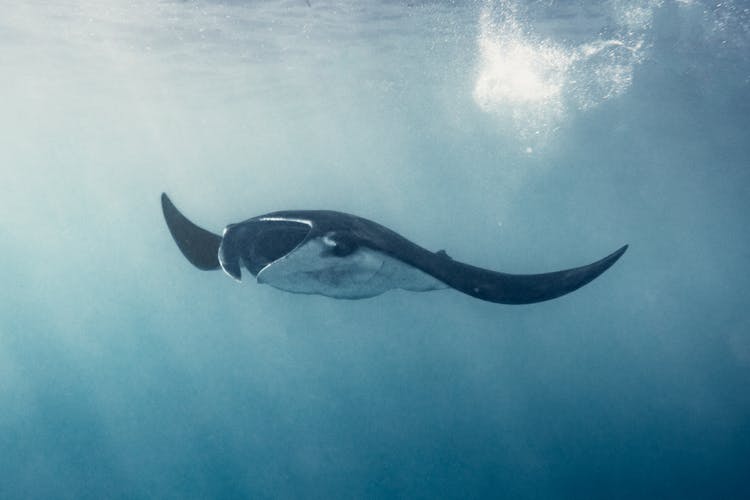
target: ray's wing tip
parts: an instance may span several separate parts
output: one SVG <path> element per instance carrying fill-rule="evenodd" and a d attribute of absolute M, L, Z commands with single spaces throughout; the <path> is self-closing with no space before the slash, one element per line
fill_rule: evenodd
<path fill-rule="evenodd" d="M 221 241 L 221 237 L 194 224 L 181 213 L 171 201 L 165 192 L 161 193 L 161 202 L 163 215 L 170 234 L 185 258 L 196 267 L 202 270 L 215 270 L 220 268 L 218 257 L 218 251 Z"/>
<path fill-rule="evenodd" d="M 176 211 L 176 208 L 166 193 L 162 191 L 160 198 L 163 215 L 167 220 L 170 213 Z"/>
<path fill-rule="evenodd" d="M 176 236 L 174 233 L 175 227 L 181 219 L 185 218 L 184 216 L 177 208 L 166 193 L 167 192 L 162 192 L 160 198 L 163 215 L 171 232 Z"/>
<path fill-rule="evenodd" d="M 610 259 L 611 257 L 613 263 L 619 259 L 628 249 L 629 248 L 629 244 L 625 244 L 617 250 L 610 255 Z"/>
<path fill-rule="evenodd" d="M 622 256 L 626 252 L 629 247 L 629 244 L 626 244 L 621 247 L 596 263 L 584 267 L 598 268 L 600 272 L 595 275 L 597 276 L 605 271 L 614 265 Z"/>
<path fill-rule="evenodd" d="M 172 208 L 175 206 L 174 205 L 171 201 L 171 200 L 166 193 L 167 192 L 162 192 L 160 196 L 161 203 L 162 207 L 165 212 L 168 208 Z"/>

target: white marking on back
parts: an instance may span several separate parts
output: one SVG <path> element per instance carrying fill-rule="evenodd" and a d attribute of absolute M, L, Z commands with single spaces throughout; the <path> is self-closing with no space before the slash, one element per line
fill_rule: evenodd
<path fill-rule="evenodd" d="M 309 220 L 293 218 L 281 217 L 262 217 L 257 220 L 264 221 L 279 222 L 286 221 L 299 223 L 307 225 L 311 227 L 313 226 L 313 223 Z"/>

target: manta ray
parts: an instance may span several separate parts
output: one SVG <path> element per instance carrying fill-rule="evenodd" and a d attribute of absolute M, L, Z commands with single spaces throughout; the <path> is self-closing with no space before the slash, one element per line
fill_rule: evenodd
<path fill-rule="evenodd" d="M 178 210 L 166 194 L 162 193 L 161 199 L 163 214 L 172 237 L 187 260 L 200 270 L 222 270 L 237 281 L 242 280 L 242 266 L 260 283 L 264 283 L 285 291 L 304 294 L 318 294 L 339 299 L 359 299 L 372 297 L 393 289 L 426 291 L 450 288 L 485 301 L 504 304 L 527 304 L 549 300 L 569 293 L 592 281 L 615 263 L 627 249 L 627 244 L 599 261 L 581 267 L 541 274 L 508 274 L 477 267 L 454 260 L 443 250 L 432 252 L 416 244 L 383 225 L 352 214 L 327 210 L 293 210 L 272 212 L 225 226 L 221 236 L 195 225 Z"/>

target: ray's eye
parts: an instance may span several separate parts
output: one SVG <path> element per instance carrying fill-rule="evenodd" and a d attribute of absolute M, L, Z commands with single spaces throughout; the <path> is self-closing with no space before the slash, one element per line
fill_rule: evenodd
<path fill-rule="evenodd" d="M 351 238 L 339 233 L 332 232 L 325 235 L 323 238 L 324 243 L 329 247 L 328 254 L 340 257 L 345 257 L 353 253 L 357 248 L 356 242 Z"/>

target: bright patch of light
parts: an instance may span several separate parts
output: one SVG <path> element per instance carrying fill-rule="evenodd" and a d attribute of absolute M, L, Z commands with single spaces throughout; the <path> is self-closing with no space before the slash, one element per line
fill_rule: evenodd
<path fill-rule="evenodd" d="M 505 43 L 485 38 L 480 41 L 480 50 L 485 63 L 484 70 L 476 82 L 475 95 L 478 101 L 486 106 L 495 100 L 506 100 L 516 102 L 527 102 L 551 99 L 557 97 L 561 93 L 562 82 L 559 77 L 559 73 L 567 64 L 565 54 L 551 48 L 539 48 L 516 40 Z"/>
<path fill-rule="evenodd" d="M 615 2 L 613 14 L 622 30 L 621 35 L 603 40 L 592 33 L 592 39 L 575 44 L 559 42 L 535 35 L 532 23 L 518 14 L 519 5 L 510 0 L 487 3 L 479 18 L 479 34 L 477 42 L 479 61 L 473 92 L 474 101 L 483 111 L 494 114 L 513 127 L 524 140 L 538 144 L 558 128 L 571 110 L 584 111 L 625 92 L 632 83 L 633 69 L 643 58 L 644 37 L 651 24 L 654 9 L 659 5 L 660 0 L 644 0 L 627 4 Z"/>
<path fill-rule="evenodd" d="M 492 24 L 489 12 L 484 11 L 481 21 L 481 34 L 478 42 L 481 56 L 481 70 L 475 84 L 474 95 L 477 102 L 483 109 L 488 110 L 501 103 L 531 103 L 559 98 L 564 81 L 565 71 L 571 61 L 571 57 L 559 48 L 548 44 L 526 40 L 513 23 L 508 23 L 498 26 Z"/>

